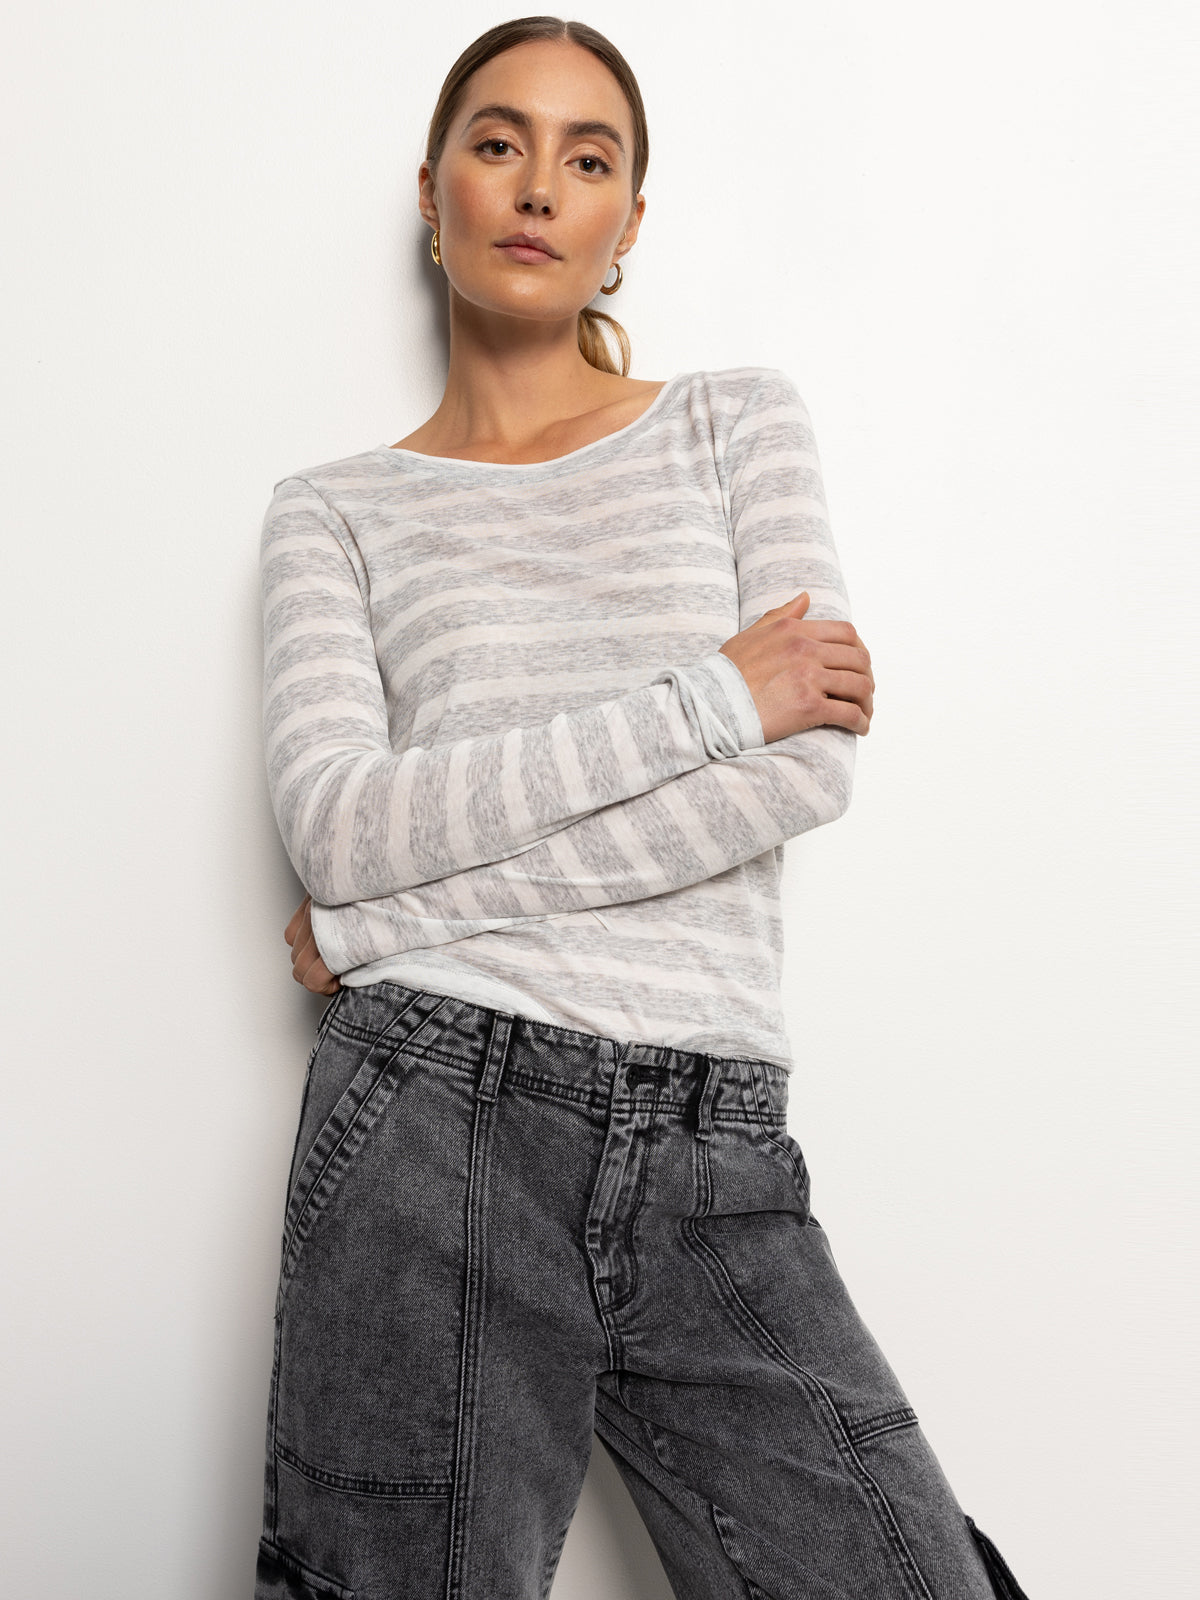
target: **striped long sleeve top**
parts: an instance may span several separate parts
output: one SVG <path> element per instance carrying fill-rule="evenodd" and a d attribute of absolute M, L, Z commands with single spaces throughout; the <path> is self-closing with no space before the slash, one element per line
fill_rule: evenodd
<path fill-rule="evenodd" d="M 805 619 L 852 619 L 831 532 L 810 416 L 792 380 L 778 368 L 748 367 L 675 374 L 636 420 L 614 433 L 548 462 L 505 464 L 436 457 L 383 444 L 279 479 L 263 521 L 260 550 L 264 640 L 264 740 L 270 798 L 286 850 L 312 901 L 313 934 L 325 964 L 351 987 L 387 979 L 589 1033 L 795 1065 L 780 1004 L 783 946 L 779 893 L 784 841 L 842 815 L 850 798 L 857 734 L 821 726 L 767 744 L 752 694 L 721 643 L 805 588 L 812 598 Z"/>

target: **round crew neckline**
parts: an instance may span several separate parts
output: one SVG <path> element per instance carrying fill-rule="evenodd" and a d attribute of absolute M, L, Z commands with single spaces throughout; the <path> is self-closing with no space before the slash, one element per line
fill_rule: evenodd
<path fill-rule="evenodd" d="M 435 463 L 445 467 L 482 468 L 508 473 L 536 470 L 557 466 L 597 450 L 625 437 L 649 421 L 660 408 L 668 394 L 680 380 L 692 376 L 691 372 L 676 372 L 665 381 L 648 407 L 630 422 L 614 431 L 564 454 L 540 461 L 519 463 L 482 461 L 477 459 L 435 455 L 382 443 L 375 447 L 375 452 L 396 458 L 410 458 L 415 461 Z"/>

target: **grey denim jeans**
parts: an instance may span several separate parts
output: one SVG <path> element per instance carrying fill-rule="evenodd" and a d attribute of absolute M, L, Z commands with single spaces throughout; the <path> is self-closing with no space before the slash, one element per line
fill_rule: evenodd
<path fill-rule="evenodd" d="M 811 1204 L 805 1155 L 785 1126 L 789 1076 L 778 1064 L 619 1042 L 388 982 L 338 990 L 321 1019 L 307 1071 L 286 1197 L 267 1426 L 264 1516 L 254 1600 L 546 1600 L 597 1434 L 620 1472 L 681 1600 L 1025 1600 L 999 1550 L 960 1507 L 897 1378 L 853 1305 Z"/>

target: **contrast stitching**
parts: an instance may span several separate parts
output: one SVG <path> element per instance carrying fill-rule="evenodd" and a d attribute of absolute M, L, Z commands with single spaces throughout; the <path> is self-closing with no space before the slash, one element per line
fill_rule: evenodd
<path fill-rule="evenodd" d="M 416 1477 L 401 1479 L 385 1479 L 372 1474 L 348 1474 L 317 1467 L 287 1446 L 277 1443 L 274 1451 L 281 1461 L 305 1477 L 326 1487 L 341 1492 L 400 1498 L 439 1498 L 447 1496 L 451 1492 L 452 1480 L 448 1478 Z"/>
<path fill-rule="evenodd" d="M 863 1420 L 848 1427 L 848 1431 L 852 1439 L 859 1444 L 882 1433 L 916 1425 L 919 1419 L 913 1407 L 902 1407 L 891 1410 Z"/>
<path fill-rule="evenodd" d="M 466 1205 L 465 1256 L 463 1275 L 462 1323 L 454 1464 L 455 1489 L 450 1504 L 449 1554 L 446 1593 L 449 1598 L 460 1594 L 469 1551 L 470 1522 L 468 1516 L 476 1446 L 477 1391 L 482 1365 L 481 1349 L 487 1302 L 488 1205 L 493 1142 L 494 1101 L 476 1098 Z M 505 1076 L 511 1048 L 511 1036 L 503 1043 Z"/>

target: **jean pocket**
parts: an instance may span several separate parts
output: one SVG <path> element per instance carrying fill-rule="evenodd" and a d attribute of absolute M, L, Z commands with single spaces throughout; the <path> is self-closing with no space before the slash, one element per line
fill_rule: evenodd
<path fill-rule="evenodd" d="M 290 1173 L 282 1244 L 277 1316 L 304 1245 L 374 1127 L 399 1088 L 414 1035 L 422 1031 L 450 1001 L 446 998 L 431 1012 L 413 1002 L 367 1040 L 336 1027 L 333 1015 L 316 1049 L 304 1097 Z"/>

